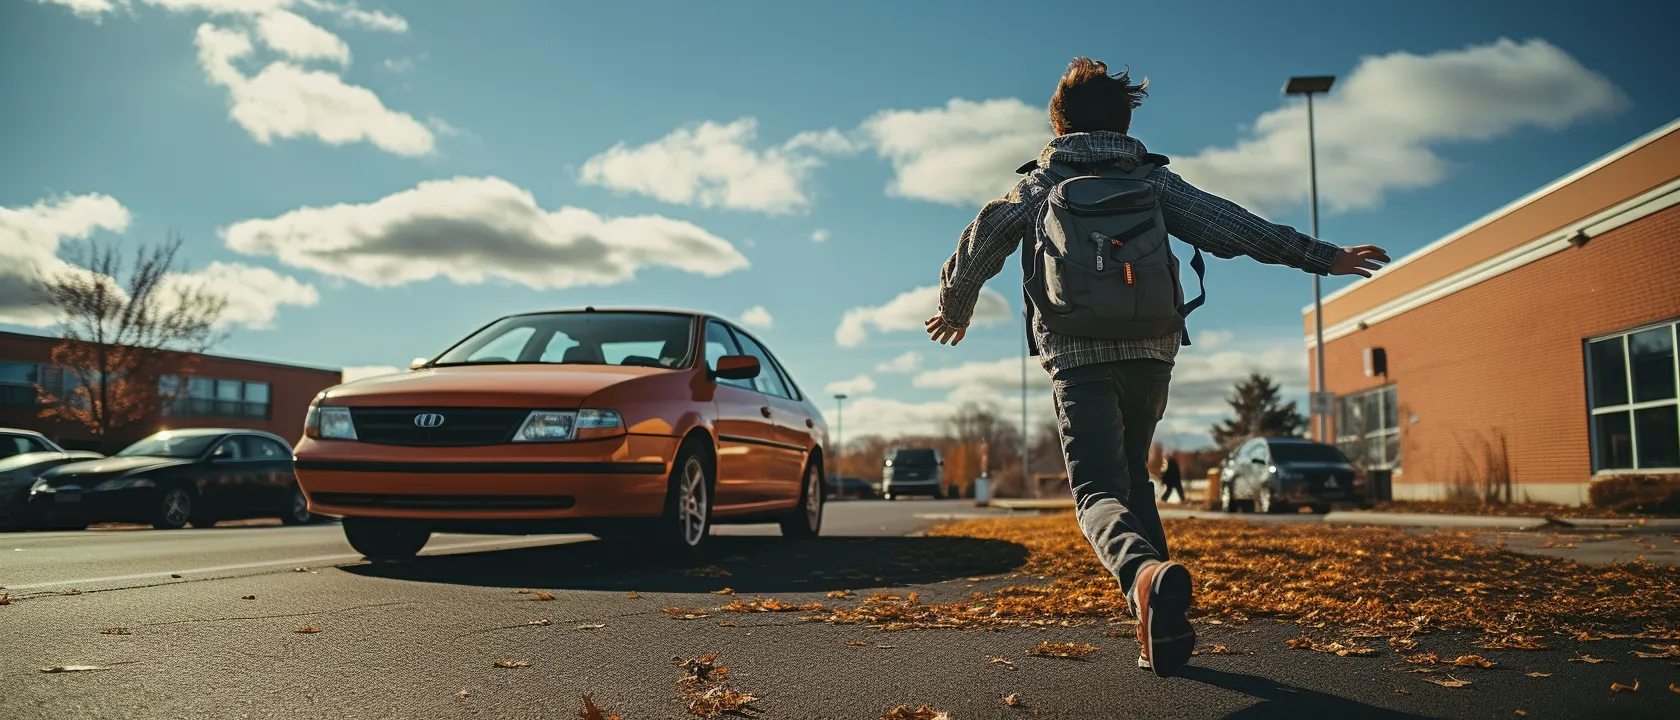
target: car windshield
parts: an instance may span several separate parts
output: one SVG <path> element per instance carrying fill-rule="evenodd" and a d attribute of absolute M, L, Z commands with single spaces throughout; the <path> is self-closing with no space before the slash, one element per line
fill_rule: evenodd
<path fill-rule="evenodd" d="M 936 463 L 937 459 L 934 451 L 930 449 L 908 449 L 906 450 L 897 450 L 892 457 L 892 464 L 896 467 L 923 468 L 933 467 Z"/>
<path fill-rule="evenodd" d="M 686 367 L 689 362 L 693 317 L 676 314 L 633 312 L 568 312 L 513 316 L 498 321 L 471 336 L 437 358 L 430 366 L 510 364 L 576 364 L 640 366 L 662 368 Z"/>
<path fill-rule="evenodd" d="M 164 432 L 143 439 L 116 453 L 117 457 L 147 456 L 190 459 L 202 455 L 220 436 L 212 434 L 200 434 L 186 435 Z"/>
<path fill-rule="evenodd" d="M 1271 445 L 1270 449 L 1274 462 L 1290 463 L 1294 462 L 1347 463 L 1347 458 L 1336 448 L 1331 446 L 1313 443 L 1279 443 Z"/>

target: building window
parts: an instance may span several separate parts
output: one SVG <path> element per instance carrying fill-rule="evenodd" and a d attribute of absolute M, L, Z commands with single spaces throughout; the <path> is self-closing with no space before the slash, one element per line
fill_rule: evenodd
<path fill-rule="evenodd" d="M 42 382 L 42 366 L 32 363 L 0 362 L 0 405 L 34 405 L 38 403 L 36 386 Z"/>
<path fill-rule="evenodd" d="M 270 417 L 270 388 L 269 383 L 196 377 L 188 378 L 184 384 L 180 378 L 170 376 L 160 379 L 159 392 L 165 399 L 164 414 L 177 417 L 231 418 L 266 419 Z"/>
<path fill-rule="evenodd" d="M 1400 427 L 1396 385 L 1391 385 L 1339 397 L 1336 418 L 1336 445 L 1358 466 L 1365 469 L 1398 471 L 1401 467 Z"/>
<path fill-rule="evenodd" d="M 1678 325 L 1672 322 L 1652 327 L 1646 327 L 1588 341 L 1586 352 L 1593 471 L 1673 471 L 1680 468 L 1680 360 L 1676 354 Z"/>

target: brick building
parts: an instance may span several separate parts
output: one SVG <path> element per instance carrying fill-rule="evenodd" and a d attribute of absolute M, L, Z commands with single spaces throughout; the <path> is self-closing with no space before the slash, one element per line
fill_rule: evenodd
<path fill-rule="evenodd" d="M 0 426 L 37 430 L 65 447 L 112 452 L 146 435 L 168 428 L 232 427 L 262 430 L 290 439 L 300 434 L 308 404 L 319 391 L 342 382 L 340 371 L 209 355 L 200 356 L 189 379 L 165 378 L 166 388 L 184 382 L 184 390 L 172 392 L 178 399 L 153 421 L 142 421 L 114 432 L 110 442 L 103 444 L 79 425 L 41 419 L 36 385 L 61 394 L 67 374 L 50 363 L 50 355 L 57 338 L 0 331 Z"/>
<path fill-rule="evenodd" d="M 1397 261 L 1379 275 L 1328 295 L 1323 302 L 1327 391 L 1335 394 L 1334 442 L 1371 470 L 1391 470 L 1395 498 L 1442 498 L 1490 483 L 1509 487 L 1511 499 L 1583 504 L 1590 481 L 1613 473 L 1680 474 L 1680 367 L 1676 361 L 1676 326 L 1680 314 L 1680 121 L 1673 122 Z M 1310 305 L 1304 312 L 1309 365 L 1314 361 L 1314 319 Z"/>

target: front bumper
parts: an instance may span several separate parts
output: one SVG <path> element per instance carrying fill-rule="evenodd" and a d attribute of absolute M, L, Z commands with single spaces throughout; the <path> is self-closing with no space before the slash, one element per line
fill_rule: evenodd
<path fill-rule="evenodd" d="M 121 522 L 150 522 L 158 503 L 155 487 L 127 487 L 111 490 L 94 490 L 39 492 L 29 494 L 22 514 L 29 524 Z"/>
<path fill-rule="evenodd" d="M 657 517 L 663 511 L 670 469 L 681 438 L 628 434 L 617 438 L 559 443 L 538 443 L 469 447 L 405 447 L 305 438 L 295 449 L 295 473 L 314 513 L 349 517 L 377 517 L 440 520 L 547 520 Z"/>
<path fill-rule="evenodd" d="M 905 495 L 926 494 L 931 495 L 936 494 L 942 489 L 942 483 L 940 479 L 911 480 L 895 480 L 883 481 L 881 492 L 885 494 Z"/>

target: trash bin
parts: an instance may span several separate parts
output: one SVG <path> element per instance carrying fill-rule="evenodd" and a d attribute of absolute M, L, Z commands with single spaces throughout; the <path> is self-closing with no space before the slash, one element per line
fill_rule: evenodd
<path fill-rule="evenodd" d="M 1371 502 L 1386 502 L 1392 500 L 1392 470 L 1372 470 L 1367 473 L 1367 493 Z"/>
<path fill-rule="evenodd" d="M 978 506 L 986 506 L 989 502 L 990 478 L 982 476 L 975 479 L 973 483 L 975 503 Z"/>

